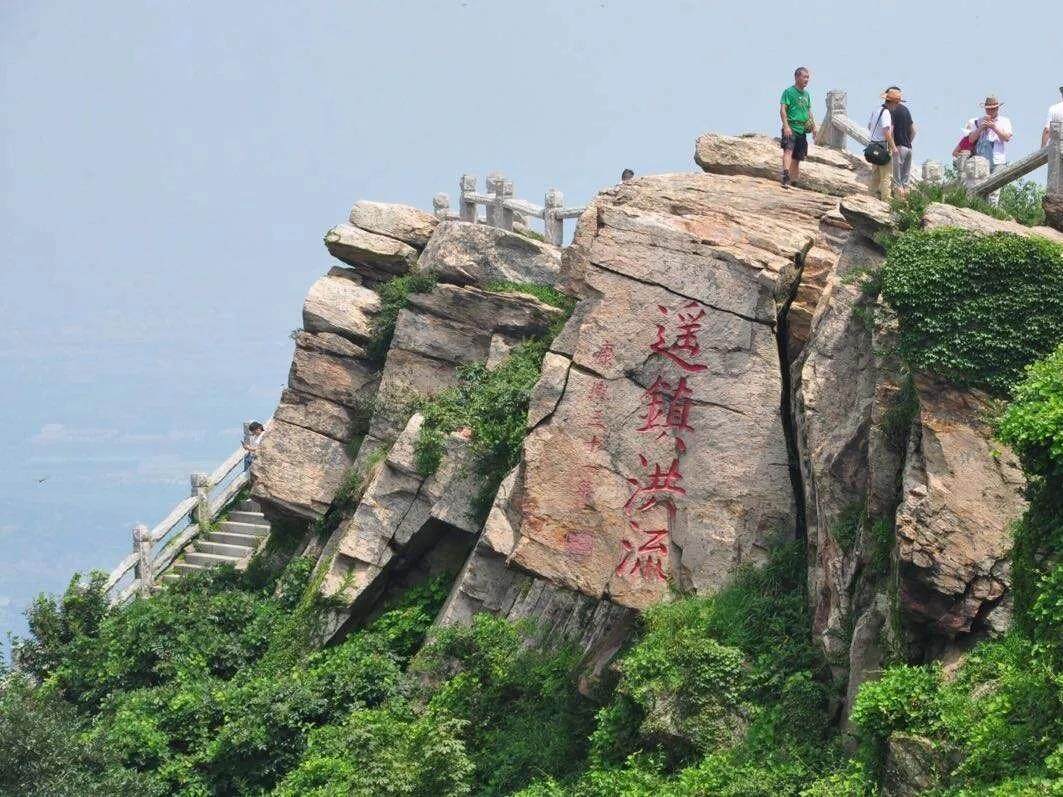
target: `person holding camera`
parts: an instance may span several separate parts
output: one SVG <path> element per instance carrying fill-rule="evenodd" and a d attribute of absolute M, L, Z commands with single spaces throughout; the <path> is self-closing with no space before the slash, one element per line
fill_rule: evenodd
<path fill-rule="evenodd" d="M 990 174 L 1007 165 L 1007 143 L 1014 136 L 1010 120 L 998 113 L 1003 104 L 993 95 L 987 97 L 983 105 L 985 116 L 968 120 L 965 129 L 969 142 L 974 146 L 974 154 L 986 158 L 990 165 Z M 995 205 L 1000 192 L 993 192 L 989 197 L 989 201 Z"/>

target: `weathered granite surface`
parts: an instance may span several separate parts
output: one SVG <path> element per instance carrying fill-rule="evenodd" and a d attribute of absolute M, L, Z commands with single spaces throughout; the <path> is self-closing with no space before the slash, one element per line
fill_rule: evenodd
<path fill-rule="evenodd" d="M 367 201 L 363 200 L 356 203 L 352 208 L 349 215 L 349 223 L 368 232 L 393 238 L 418 249 L 423 249 L 432 235 L 439 221 L 433 214 L 411 206 Z"/>
<path fill-rule="evenodd" d="M 516 233 L 487 225 L 453 221 L 441 223 L 419 259 L 418 270 L 436 274 L 441 281 L 462 285 L 477 284 L 485 286 L 493 281 L 528 282 L 554 284 L 559 280 L 561 256 L 559 248 Z"/>
<path fill-rule="evenodd" d="M 923 227 L 929 229 L 948 227 L 958 227 L 985 234 L 1007 232 L 1027 236 L 1036 235 L 1063 244 L 1063 232 L 1046 226 L 1030 227 L 1015 222 L 996 219 L 969 208 L 960 208 L 940 203 L 932 203 L 927 207 L 923 217 Z"/>

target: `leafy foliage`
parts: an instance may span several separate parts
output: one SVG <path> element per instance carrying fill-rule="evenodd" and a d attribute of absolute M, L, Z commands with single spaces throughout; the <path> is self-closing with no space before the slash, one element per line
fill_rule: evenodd
<path fill-rule="evenodd" d="M 1046 355 L 1063 336 L 1063 248 L 1044 239 L 1004 234 L 981 236 L 967 231 L 946 229 L 908 232 L 890 248 L 883 271 L 883 295 L 900 317 L 900 352 L 910 365 L 942 376 L 960 384 L 970 384 L 1004 392 L 1021 377 L 1026 365 Z"/>
<path fill-rule="evenodd" d="M 1019 180 L 1003 187 L 1000 192 L 998 208 L 1003 211 L 1020 223 L 1029 226 L 1036 226 L 1045 224 L 1045 216 L 1043 201 L 1046 191 L 1044 186 L 1029 180 Z"/>
<path fill-rule="evenodd" d="M 1012 447 L 1019 456 L 1026 472 L 1046 477 L 1057 475 L 1063 477 L 1063 342 L 1052 353 L 1042 360 L 1028 366 L 1025 378 L 1015 386 L 1012 399 L 997 424 L 997 433 L 1000 439 Z"/>
<path fill-rule="evenodd" d="M 399 312 L 408 306 L 410 293 L 423 293 L 431 291 L 437 283 L 436 277 L 429 273 L 413 273 L 393 278 L 380 285 L 377 290 L 381 301 L 381 309 L 373 321 L 373 336 L 367 348 L 367 352 L 370 358 L 378 362 L 383 362 L 390 346 Z"/>
<path fill-rule="evenodd" d="M 893 198 L 891 206 L 898 229 L 902 231 L 917 230 L 921 227 L 923 216 L 928 206 L 935 202 L 962 208 L 969 208 L 1004 221 L 1012 217 L 1006 208 L 993 205 L 983 198 L 969 194 L 954 171 L 950 170 L 944 182 L 940 183 L 921 182 L 914 184 L 904 196 Z M 1016 208 L 1025 206 L 1017 197 Z"/>
<path fill-rule="evenodd" d="M 861 501 L 846 505 L 829 530 L 831 535 L 846 554 L 851 551 L 857 539 L 861 529 L 867 521 L 865 503 Z"/>

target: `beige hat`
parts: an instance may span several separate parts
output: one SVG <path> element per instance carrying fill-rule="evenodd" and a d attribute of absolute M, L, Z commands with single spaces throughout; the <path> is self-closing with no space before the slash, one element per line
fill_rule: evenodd
<path fill-rule="evenodd" d="M 902 93 L 900 89 L 892 87 L 882 93 L 880 97 L 888 102 L 894 101 L 899 102 L 903 101 Z"/>
<path fill-rule="evenodd" d="M 984 108 L 996 108 L 1001 107 L 1004 103 L 1000 102 L 997 97 L 992 95 L 987 96 L 983 105 Z"/>

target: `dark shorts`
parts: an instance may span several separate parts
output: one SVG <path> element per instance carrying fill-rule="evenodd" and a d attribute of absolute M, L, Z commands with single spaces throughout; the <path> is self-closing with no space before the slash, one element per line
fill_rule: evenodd
<path fill-rule="evenodd" d="M 807 138 L 805 133 L 796 133 L 791 136 L 781 135 L 781 146 L 783 150 L 791 151 L 793 159 L 797 161 L 804 160 L 807 155 L 808 147 Z"/>

